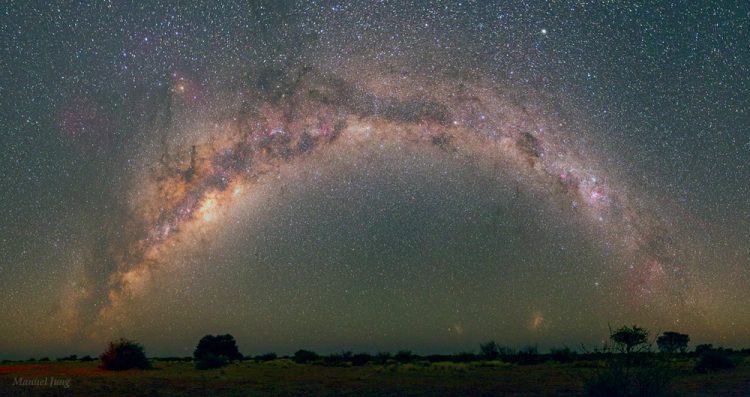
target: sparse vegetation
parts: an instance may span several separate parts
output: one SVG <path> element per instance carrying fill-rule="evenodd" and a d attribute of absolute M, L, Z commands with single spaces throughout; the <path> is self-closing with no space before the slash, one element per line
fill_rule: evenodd
<path fill-rule="evenodd" d="M 628 397 L 644 396 L 655 397 L 671 395 L 670 385 L 673 377 L 672 372 L 665 362 L 657 360 L 650 354 L 651 346 L 648 342 L 649 331 L 635 325 L 631 327 L 624 326 L 611 333 L 610 338 L 614 343 L 615 350 L 620 354 L 607 356 L 606 367 L 595 372 L 593 376 L 585 382 L 585 391 L 587 396 Z"/>
<path fill-rule="evenodd" d="M 623 359 L 610 360 L 606 369 L 597 372 L 586 382 L 584 387 L 586 395 L 592 397 L 634 397 L 638 396 L 651 397 L 670 396 L 671 392 L 670 386 L 672 379 L 669 369 L 663 366 L 633 367 L 628 366 Z"/>
<path fill-rule="evenodd" d="M 575 361 L 577 354 L 568 347 L 564 347 L 562 348 L 554 348 L 550 349 L 550 353 L 549 356 L 551 360 L 560 363 L 569 363 Z"/>
<path fill-rule="evenodd" d="M 675 389 L 683 396 L 706 395 L 701 385 L 711 379 L 710 394 L 737 396 L 731 392 L 739 379 L 750 379 L 750 361 L 742 355 L 750 356 L 750 350 L 734 350 L 704 345 L 696 346 L 696 353 L 687 353 L 683 343 L 688 335 L 677 337 L 668 348 L 663 339 L 658 353 L 653 352 L 644 327 L 620 327 L 609 335 L 613 345 L 606 344 L 593 352 L 576 352 L 567 347 L 553 348 L 546 354 L 540 354 L 536 345 L 529 345 L 516 351 L 492 341 L 480 344 L 478 352 L 421 356 L 405 349 L 396 353 L 382 352 L 375 355 L 345 351 L 322 356 L 310 350 L 299 350 L 290 358 L 268 353 L 246 358 L 244 362 L 230 366 L 230 354 L 236 359 L 242 357 L 232 335 L 207 336 L 201 339 L 192 357 L 154 357 L 154 365 L 160 371 L 132 372 L 121 378 L 102 377 L 104 372 L 85 372 L 85 368 L 93 368 L 90 356 L 65 355 L 52 364 L 47 357 L 36 361 L 4 362 L 0 374 L 21 374 L 41 368 L 57 368 L 79 377 L 92 377 L 93 383 L 106 381 L 108 394 L 148 395 L 165 384 L 178 388 L 174 395 L 196 395 L 210 387 L 214 395 L 250 394 L 255 395 L 299 394 L 302 389 L 309 395 L 324 393 L 370 395 L 496 394 L 498 390 L 515 395 L 575 395 L 625 397 L 638 396 L 672 396 Z M 142 346 L 133 340 L 121 339 L 110 343 L 102 357 L 102 369 L 151 368 Z M 191 371 L 222 367 L 210 375 L 191 375 Z M 0 396 L 8 393 L 0 381 Z M 80 388 L 72 394 L 85 394 L 87 389 Z M 150 380 L 150 387 L 140 386 Z M 40 372 L 29 372 L 36 377 Z"/>
<path fill-rule="evenodd" d="M 552 361 L 531 365 L 520 365 L 502 360 L 451 361 L 459 355 L 442 355 L 443 360 L 430 361 L 440 356 L 416 357 L 413 362 L 401 364 L 392 359 L 383 364 L 372 362 L 362 366 L 325 366 L 319 360 L 302 365 L 284 357 L 262 362 L 247 361 L 208 373 L 195 369 L 194 363 L 181 360 L 153 360 L 154 371 L 127 371 L 116 373 L 98 370 L 97 363 L 76 361 L 32 363 L 22 361 L 3 365 L 0 369 L 0 395 L 24 395 L 13 383 L 13 377 L 40 377 L 73 378 L 70 389 L 41 388 L 25 395 L 119 395 L 232 396 L 243 395 L 264 396 L 287 395 L 355 395 L 360 396 L 405 395 L 415 396 L 442 395 L 513 395 L 518 397 L 597 395 L 606 394 L 604 386 L 621 384 L 615 379 L 643 379 L 627 394 L 616 391 L 611 396 L 636 395 L 640 389 L 650 396 L 668 395 L 669 390 L 663 390 L 663 376 L 672 377 L 672 389 L 682 397 L 695 397 L 713 395 L 742 397 L 750 375 L 750 360 L 739 361 L 734 369 L 703 374 L 690 371 L 699 358 L 687 355 L 663 361 L 664 366 L 623 367 L 607 373 L 600 356 L 590 353 L 578 353 L 574 362 L 562 365 Z M 631 371 L 627 378 L 624 371 Z"/>
<path fill-rule="evenodd" d="M 712 372 L 731 369 L 735 367 L 735 363 L 731 359 L 728 353 L 723 351 L 720 349 L 706 348 L 708 349 L 702 349 L 697 363 L 694 369 L 695 372 L 702 373 Z"/>

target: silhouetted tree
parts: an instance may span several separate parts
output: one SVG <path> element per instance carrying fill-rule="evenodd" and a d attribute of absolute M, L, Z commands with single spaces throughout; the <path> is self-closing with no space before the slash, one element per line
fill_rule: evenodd
<path fill-rule="evenodd" d="M 679 351 L 683 354 L 686 350 L 690 339 L 688 335 L 676 332 L 671 331 L 667 331 L 657 338 L 656 342 L 658 347 L 662 352 L 667 353 L 674 353 Z"/>
<path fill-rule="evenodd" d="M 196 360 L 200 360 L 205 355 L 209 353 L 217 357 L 224 356 L 230 361 L 235 360 L 240 360 L 244 357 L 238 350 L 234 337 L 229 334 L 224 335 L 207 335 L 202 338 L 201 339 L 193 354 Z"/>
<path fill-rule="evenodd" d="M 634 325 L 633 327 L 623 326 L 611 334 L 610 338 L 620 349 L 624 353 L 628 354 L 648 350 L 648 345 L 647 341 L 648 335 L 648 331 L 643 328 Z"/>
<path fill-rule="evenodd" d="M 294 353 L 293 358 L 295 362 L 302 364 L 311 362 L 319 360 L 319 356 L 316 352 L 301 349 Z"/>
<path fill-rule="evenodd" d="M 114 370 L 116 371 L 134 368 L 146 369 L 150 368 L 150 364 L 145 355 L 143 346 L 135 341 L 122 338 L 117 341 L 110 342 L 105 352 L 100 355 L 101 364 L 101 368 L 108 370 Z"/>

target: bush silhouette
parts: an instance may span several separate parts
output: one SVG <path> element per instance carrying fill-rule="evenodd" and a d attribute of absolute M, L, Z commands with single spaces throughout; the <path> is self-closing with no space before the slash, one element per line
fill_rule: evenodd
<path fill-rule="evenodd" d="M 549 356 L 551 360 L 560 363 L 569 363 L 575 361 L 576 357 L 576 353 L 572 351 L 567 346 L 562 348 L 554 348 L 550 349 L 550 353 Z"/>
<path fill-rule="evenodd" d="M 223 355 L 217 356 L 209 352 L 207 352 L 201 356 L 196 363 L 196 369 L 202 370 L 209 369 L 220 368 L 225 366 L 229 364 L 229 360 L 227 356 Z"/>
<path fill-rule="evenodd" d="M 719 350 L 710 348 L 702 352 L 698 361 L 694 369 L 697 372 L 702 373 L 719 371 L 720 370 L 731 369 L 735 367 L 734 362 L 723 352 Z"/>
<path fill-rule="evenodd" d="M 134 368 L 146 369 L 150 368 L 150 364 L 145 355 L 143 346 L 135 341 L 122 338 L 117 341 L 110 342 L 105 352 L 100 355 L 101 364 L 101 368 L 108 370 L 112 370 L 116 371 Z"/>
<path fill-rule="evenodd" d="M 228 360 L 240 360 L 244 357 L 238 350 L 234 337 L 229 334 L 224 335 L 207 335 L 202 338 L 194 351 L 193 355 L 196 360 L 200 360 L 205 355 L 209 353 L 217 357 L 222 355 L 227 357 Z"/>
<path fill-rule="evenodd" d="M 334 353 L 324 357 L 322 361 L 324 365 L 333 366 L 343 365 L 346 361 L 342 354 L 338 354 Z"/>
<path fill-rule="evenodd" d="M 301 349 L 294 353 L 294 362 L 302 364 L 319 360 L 319 356 L 316 352 Z"/>
<path fill-rule="evenodd" d="M 492 340 L 485 343 L 480 344 L 480 353 L 483 359 L 492 360 L 498 358 L 500 355 L 500 346 L 494 341 Z"/>
<path fill-rule="evenodd" d="M 711 344 L 700 344 L 695 347 L 695 353 L 699 355 L 701 355 L 705 352 L 713 350 L 713 345 Z"/>
<path fill-rule="evenodd" d="M 361 366 L 365 365 L 370 362 L 374 359 L 372 355 L 365 353 L 357 353 L 359 354 L 354 354 L 351 358 L 351 362 L 353 366 Z"/>
<path fill-rule="evenodd" d="M 378 352 L 374 358 L 375 362 L 379 364 L 386 364 L 391 358 L 391 353 L 389 352 Z"/>
<path fill-rule="evenodd" d="M 206 369 L 223 367 L 233 360 L 240 360 L 244 357 L 238 350 L 234 337 L 229 334 L 224 335 L 207 335 L 202 338 L 194 351 L 193 355 L 196 360 L 196 368 L 201 369 Z"/>
<path fill-rule="evenodd" d="M 277 359 L 277 355 L 274 353 L 268 353 L 260 355 L 254 357 L 255 362 L 264 362 L 271 361 Z"/>
<path fill-rule="evenodd" d="M 407 350 L 399 350 L 394 357 L 398 362 L 403 363 L 407 363 L 412 361 L 416 358 L 412 353 L 411 351 Z"/>
<path fill-rule="evenodd" d="M 516 361 L 518 364 L 522 364 L 526 365 L 531 364 L 537 364 L 543 361 L 543 358 L 538 354 L 538 350 L 537 346 L 533 346 L 529 345 L 519 350 L 516 355 Z"/>
<path fill-rule="evenodd" d="M 671 331 L 667 331 L 657 338 L 656 342 L 658 347 L 662 352 L 671 354 L 678 351 L 684 353 L 686 350 L 690 339 L 688 335 L 676 332 Z"/>

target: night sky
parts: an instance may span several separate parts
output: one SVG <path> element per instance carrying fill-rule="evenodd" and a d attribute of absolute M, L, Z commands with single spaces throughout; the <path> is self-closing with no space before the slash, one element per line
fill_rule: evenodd
<path fill-rule="evenodd" d="M 750 6 L 744 2 L 659 2 L 658 6 L 623 5 L 618 2 L 435 2 L 256 2 L 157 5 L 111 1 L 57 6 L 25 1 L 5 1 L 0 11 L 0 140 L 0 357 L 11 358 L 100 352 L 108 340 L 121 336 L 140 340 L 150 355 L 189 355 L 203 334 L 232 333 L 244 354 L 290 353 L 302 347 L 320 352 L 411 350 L 418 353 L 471 351 L 490 338 L 510 346 L 597 346 L 608 336 L 608 326 L 640 324 L 655 333 L 672 330 L 690 334 L 692 342 L 747 348 L 750 342 Z"/>

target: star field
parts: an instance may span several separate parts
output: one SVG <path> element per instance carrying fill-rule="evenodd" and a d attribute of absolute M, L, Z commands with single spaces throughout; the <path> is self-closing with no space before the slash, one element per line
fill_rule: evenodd
<path fill-rule="evenodd" d="M 70 3 L 60 7 L 9 1 L 0 17 L 2 36 L 0 95 L 3 151 L 0 155 L 0 299 L 0 355 L 11 357 L 97 351 L 106 340 L 122 335 L 142 341 L 153 354 L 188 355 L 201 335 L 228 332 L 236 337 L 244 353 L 341 350 L 443 352 L 470 351 L 489 338 L 514 346 L 598 344 L 610 325 L 637 323 L 651 329 L 687 332 L 693 341 L 745 346 L 750 320 L 750 113 L 750 8 L 745 5 L 666 4 L 645 6 L 588 3 L 402 2 L 262 2 L 164 5 Z"/>

